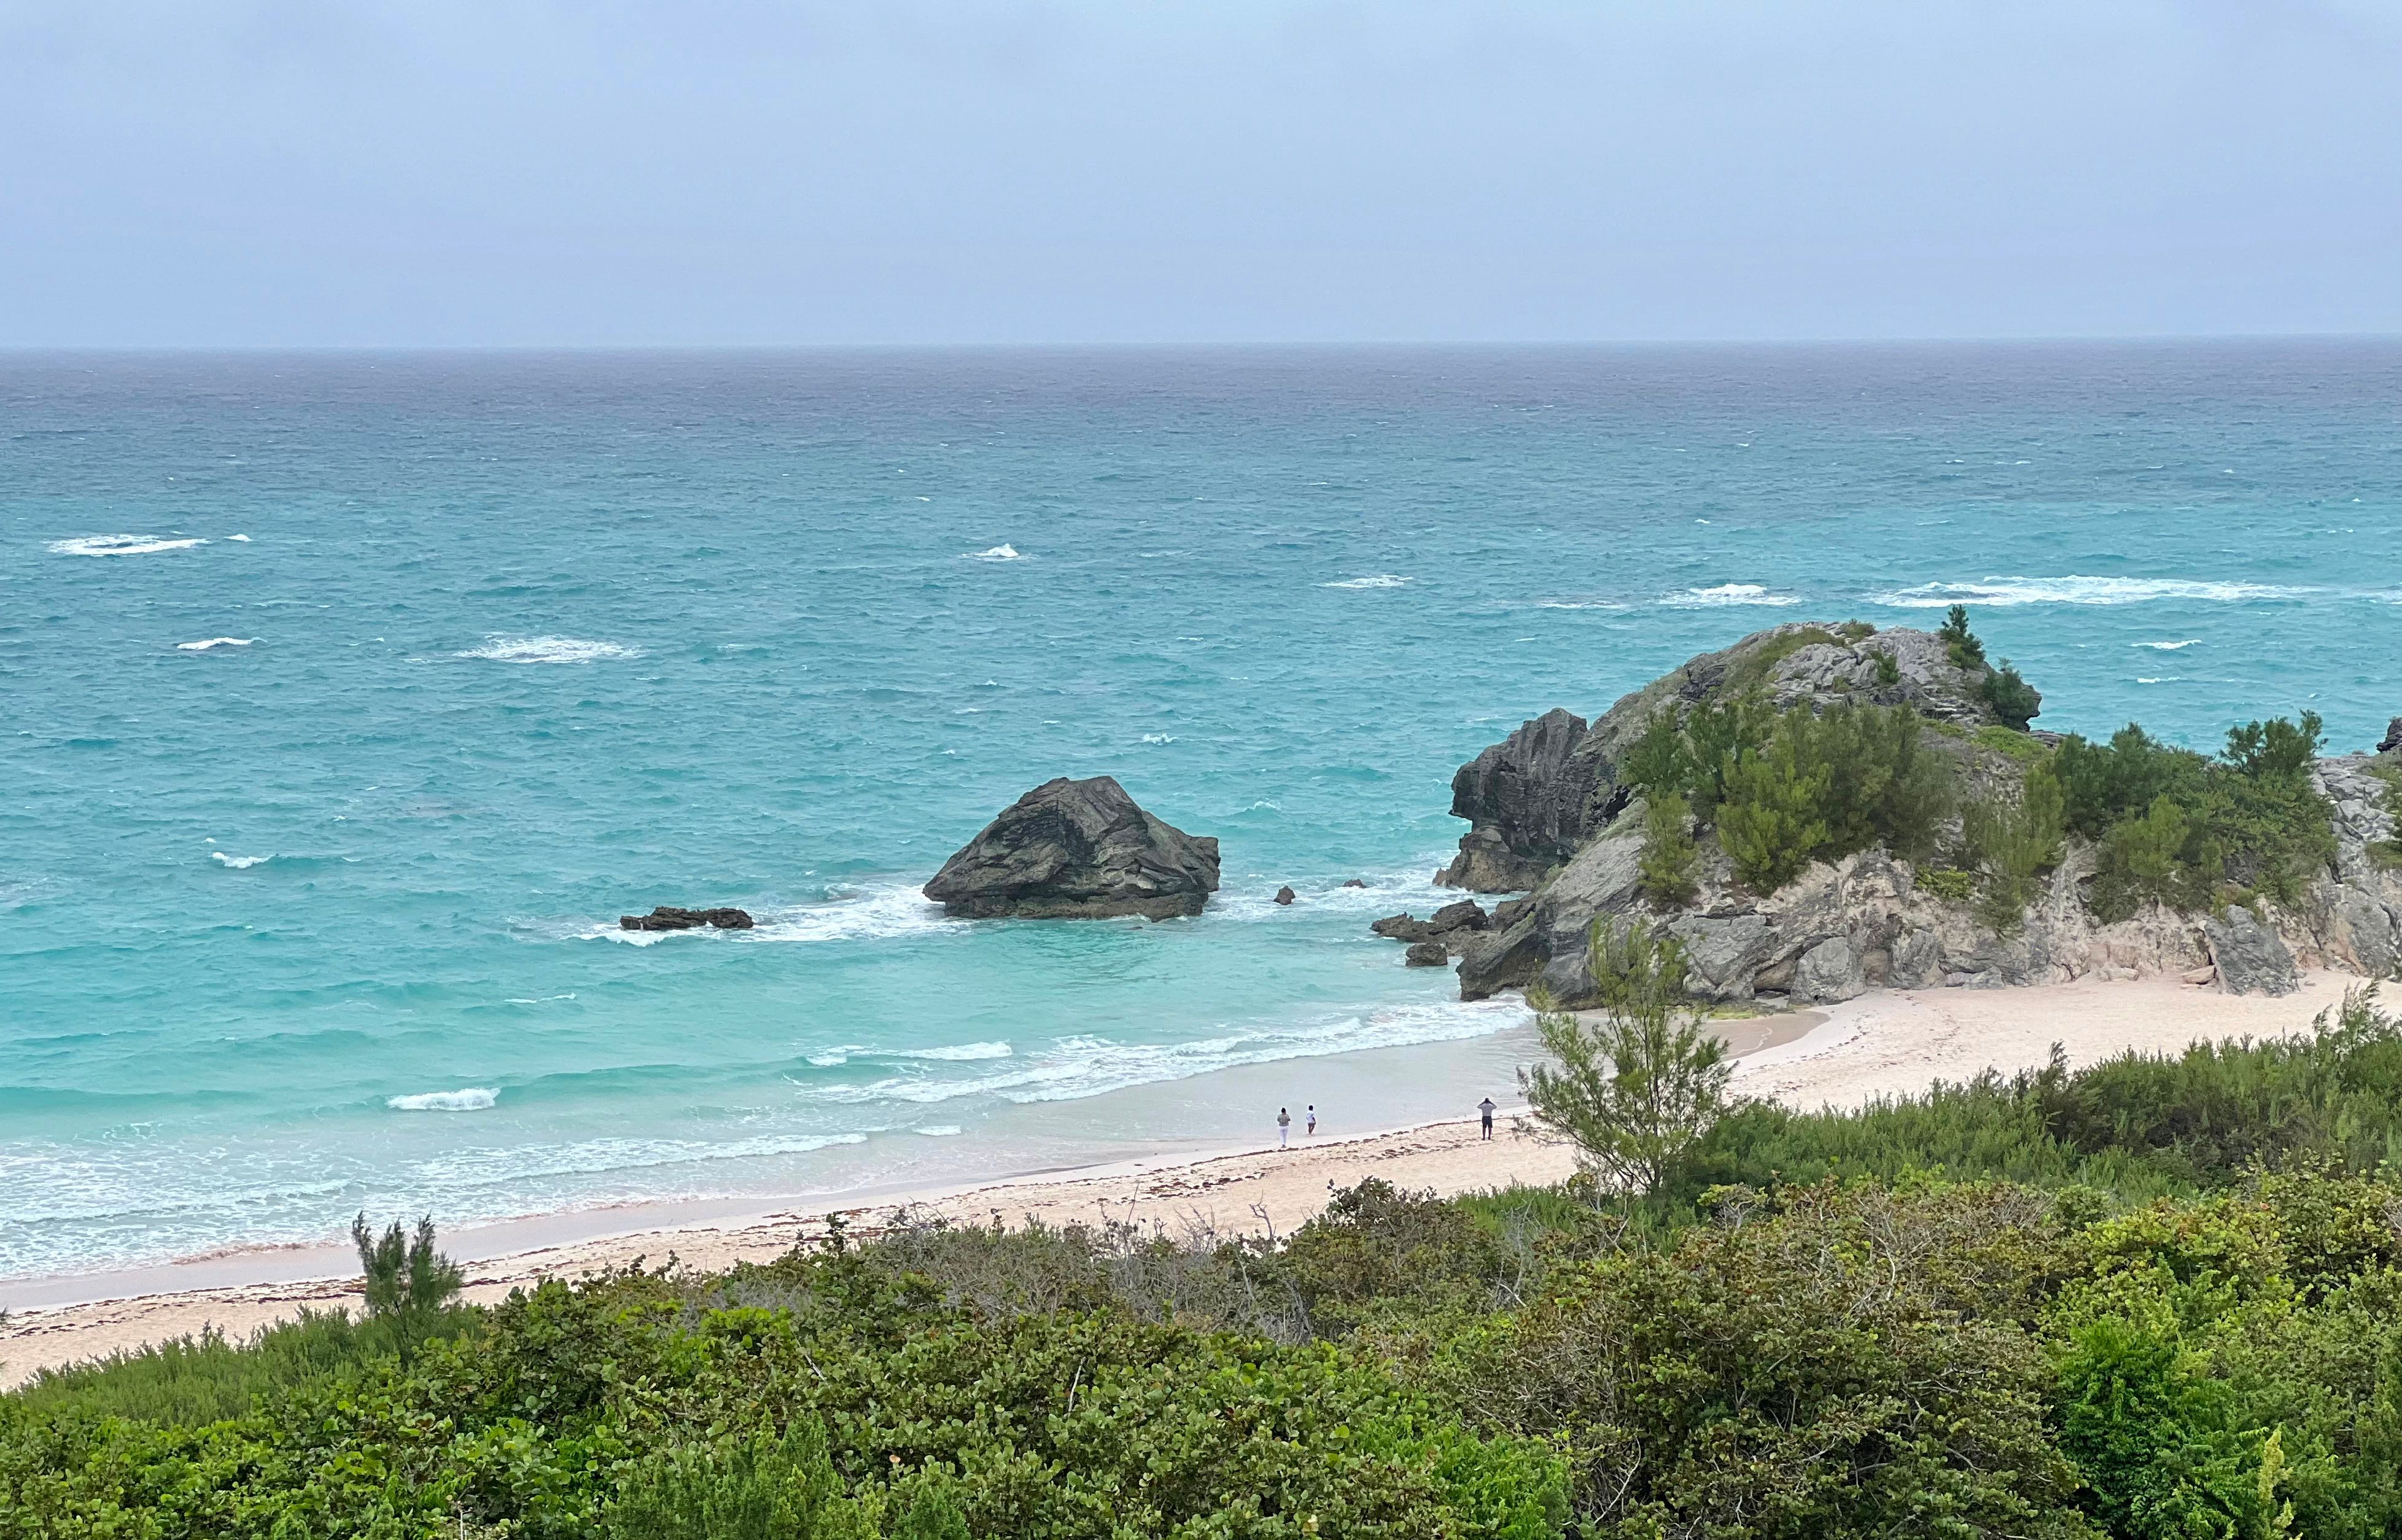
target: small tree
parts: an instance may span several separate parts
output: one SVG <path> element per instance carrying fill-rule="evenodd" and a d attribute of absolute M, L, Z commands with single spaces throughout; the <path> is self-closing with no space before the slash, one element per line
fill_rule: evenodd
<path fill-rule="evenodd" d="M 430 1215 L 421 1217 L 411 1239 L 395 1221 L 378 1237 L 361 1212 L 354 1220 L 352 1233 L 362 1265 L 366 1311 L 369 1320 L 401 1318 L 437 1311 L 450 1302 L 464 1282 L 461 1268 L 435 1250 L 435 1232 Z"/>
<path fill-rule="evenodd" d="M 1962 670 L 1985 668 L 1986 661 L 1981 642 L 1971 631 L 1965 605 L 1954 604 L 1949 607 L 1945 619 L 1936 634 L 1946 643 L 1950 661 Z"/>
<path fill-rule="evenodd" d="M 2000 935 L 2014 934 L 2036 892 L 2036 878 L 2059 860 L 2064 825 L 2064 799 L 2061 783 L 2046 764 L 2028 770 L 2017 798 L 1993 798 L 1971 804 L 1964 817 L 1964 839 L 1985 881 L 1980 916 Z"/>
<path fill-rule="evenodd" d="M 1561 1009 L 1541 991 L 1531 992 L 1541 1044 L 1557 1063 L 1520 1069 L 1520 1084 L 1532 1111 L 1537 1137 L 1576 1145 L 1581 1165 L 1631 1189 L 1649 1189 L 1727 1109 L 1730 1071 L 1723 1044 L 1704 1030 L 1704 1016 L 1685 992 L 1690 966 L 1682 942 L 1636 921 L 1621 928 L 1596 918 L 1588 936 L 1588 958 L 1604 1014 L 1597 1025 Z"/>
<path fill-rule="evenodd" d="M 1638 857 L 1639 882 L 1642 892 L 1655 906 L 1664 909 L 1687 903 L 1695 895 L 1699 849 L 1690 830 L 1691 806 L 1683 796 L 1671 792 L 1655 795 L 1646 805 L 1643 842 Z"/>

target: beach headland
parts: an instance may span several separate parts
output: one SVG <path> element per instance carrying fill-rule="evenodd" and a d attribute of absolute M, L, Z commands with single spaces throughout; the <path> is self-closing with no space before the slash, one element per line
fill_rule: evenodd
<path fill-rule="evenodd" d="M 1575 1169 L 1572 1152 L 1502 1126 L 1489 1145 L 1467 1118 L 1426 1120 L 1344 1137 L 1157 1150 L 1097 1164 L 918 1191 L 816 1195 L 781 1203 L 724 1201 L 560 1214 L 449 1232 L 444 1246 L 467 1265 L 467 1299 L 490 1303 L 524 1285 L 636 1264 L 719 1271 L 739 1261 L 765 1261 L 823 1231 L 829 1214 L 861 1232 L 890 1223 L 906 1210 L 957 1223 L 1088 1223 L 1107 1219 L 1230 1234 L 1292 1231 L 1320 1210 L 1332 1191 L 1370 1176 L 1443 1194 L 1561 1180 Z M 1819 1011 L 1736 1019 L 1719 1024 L 1738 1056 L 1736 1090 L 1799 1107 L 1848 1106 L 1995 1069 L 2006 1072 L 2042 1063 L 2055 1043 L 2078 1064 L 2127 1050 L 2176 1051 L 2193 1040 L 2267 1036 L 2299 1030 L 2362 981 L 2345 973 L 2308 972 L 2289 996 L 2233 995 L 2160 977 L 1989 990 L 1877 991 Z M 310 1309 L 347 1308 L 358 1302 L 347 1247 L 235 1251 L 158 1268 L 0 1283 L 0 1388 L 21 1383 L 42 1370 L 211 1329 L 237 1338 Z M 1458 1044 L 1367 1051 L 1432 1067 Z M 1487 1057 L 1524 1046 L 1485 1039 Z"/>

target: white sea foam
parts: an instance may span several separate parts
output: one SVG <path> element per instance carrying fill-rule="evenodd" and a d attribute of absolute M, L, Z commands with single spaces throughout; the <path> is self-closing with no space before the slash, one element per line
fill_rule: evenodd
<path fill-rule="evenodd" d="M 1401 588 L 1408 585 L 1414 580 L 1409 576 L 1387 574 L 1378 574 L 1345 580 L 1332 581 L 1318 585 L 1323 588 L 1341 590 L 1366 590 Z"/>
<path fill-rule="evenodd" d="M 767 1135 L 721 1142 L 692 1140 L 621 1138 L 598 1139 L 556 1145 L 485 1147 L 455 1151 L 412 1164 L 405 1173 L 409 1181 L 427 1188 L 493 1186 L 512 1188 L 535 1179 L 806 1153 L 831 1146 L 864 1144 L 864 1133 L 827 1135 Z"/>
<path fill-rule="evenodd" d="M 1714 587 L 1691 589 L 1663 597 L 1658 603 L 1668 607 L 1691 608 L 1741 606 L 1787 606 L 1799 603 L 1795 596 L 1774 594 L 1758 583 L 1728 583 Z"/>
<path fill-rule="evenodd" d="M 981 551 L 963 553 L 965 559 L 987 562 L 1010 562 L 1027 559 L 1007 542 Z"/>
<path fill-rule="evenodd" d="M 927 901 L 916 884 L 880 884 L 834 891 L 826 902 L 762 913 L 755 930 L 745 934 L 759 941 L 812 942 L 879 939 L 944 932 L 953 928 L 939 905 Z"/>
<path fill-rule="evenodd" d="M 918 1128 L 915 1131 L 923 1136 L 935 1137 L 946 1137 L 956 1136 L 963 1132 L 959 1125 L 931 1125 Z"/>
<path fill-rule="evenodd" d="M 2199 645 L 2200 638 L 2188 640 L 2138 642 L 2131 645 L 2140 647 L 2162 651 L 2174 651 Z"/>
<path fill-rule="evenodd" d="M 235 534 L 227 537 L 229 541 L 243 543 L 249 543 L 253 538 L 246 534 Z"/>
<path fill-rule="evenodd" d="M 1147 744 L 1160 745 L 1171 743 L 1176 741 L 1173 736 L 1166 733 L 1147 733 L 1142 735 L 1141 742 Z"/>
<path fill-rule="evenodd" d="M 834 1067 L 842 1065 L 848 1062 L 851 1053 L 862 1050 L 859 1045 L 848 1045 L 843 1047 L 808 1054 L 806 1058 L 809 1064 L 819 1067 Z"/>
<path fill-rule="evenodd" d="M 205 539 L 193 537 L 173 538 L 143 534 L 104 534 L 65 539 L 50 543 L 48 548 L 51 552 L 62 555 L 93 557 L 145 554 L 194 548 L 207 544 Z"/>
<path fill-rule="evenodd" d="M 1930 583 L 1872 596 L 1870 602 L 1895 608 L 1945 608 L 1954 604 L 2006 607 L 2032 604 L 2119 605 L 2166 600 L 2223 603 L 2295 598 L 2314 590 L 2231 581 L 2077 576 L 2056 577 L 1995 576 L 1973 583 Z"/>
<path fill-rule="evenodd" d="M 491 1107 L 496 1103 L 500 1091 L 493 1088 L 465 1088 L 462 1089 L 393 1096 L 388 1099 L 386 1105 L 393 1110 L 455 1112 L 480 1110 Z"/>
<path fill-rule="evenodd" d="M 222 851 L 210 852 L 214 860 L 232 869 L 247 869 L 276 859 L 272 853 L 258 855 L 233 855 Z"/>
<path fill-rule="evenodd" d="M 1595 600 L 1586 601 L 1547 600 L 1537 602 L 1536 608 L 1567 611 L 1584 611 L 1588 610 L 1615 611 L 1624 610 L 1627 606 L 1621 603 Z"/>
<path fill-rule="evenodd" d="M 217 637 L 204 640 L 176 644 L 176 649 L 192 652 L 203 652 L 220 647 L 245 647 L 255 644 L 259 638 Z"/>
<path fill-rule="evenodd" d="M 918 1050 L 898 1051 L 892 1056 L 909 1059 L 942 1061 L 967 1061 L 1005 1059 L 1015 1056 L 1012 1047 L 1007 1041 L 985 1041 L 962 1045 Z"/>
<path fill-rule="evenodd" d="M 495 634 L 489 636 L 484 646 L 457 653 L 458 658 L 517 664 L 580 664 L 604 660 L 631 659 L 642 656 L 641 649 L 614 643 L 557 636 L 513 636 Z"/>
<path fill-rule="evenodd" d="M 2142 677 L 2138 676 L 2134 682 L 2140 685 L 2158 685 L 2171 683 L 2184 682 L 2182 676 Z"/>

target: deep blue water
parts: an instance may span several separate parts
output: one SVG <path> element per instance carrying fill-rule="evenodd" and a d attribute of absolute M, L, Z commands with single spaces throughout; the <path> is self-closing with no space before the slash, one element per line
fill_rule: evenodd
<path fill-rule="evenodd" d="M 2234 719 L 2312 706 L 2341 747 L 2366 744 L 2402 706 L 2402 344 L 2288 343 L 1730 350 L 0 357 L 0 1275 L 329 1233 L 360 1206 L 461 1220 L 612 1200 L 838 1186 L 907 1169 L 939 1140 L 963 1162 L 999 1109 L 1249 1061 L 1487 1032 L 1502 1018 L 1451 1004 L 1447 974 L 1406 971 L 1364 922 L 1414 902 L 1460 829 L 1446 814 L 1451 770 L 1525 716 L 1558 703 L 1590 714 L 1691 653 L 1787 618 L 1927 624 L 1953 598 L 2049 697 L 2040 726 L 2104 732 L 2132 717 L 2205 747 Z M 1045 777 L 1105 771 L 1177 825 L 1222 839 L 1226 889 L 1204 918 L 1164 924 L 944 923 L 913 888 L 998 809 Z M 614 916 L 663 902 L 749 906 L 761 930 L 628 942 Z"/>

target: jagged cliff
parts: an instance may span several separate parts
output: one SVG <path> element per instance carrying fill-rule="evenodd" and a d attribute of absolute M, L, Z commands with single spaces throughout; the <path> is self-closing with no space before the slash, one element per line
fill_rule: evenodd
<path fill-rule="evenodd" d="M 1650 915 L 1689 947 L 1694 989 L 1716 1000 L 1839 1001 L 1873 987 L 1987 987 L 2172 972 L 2237 992 L 2290 990 L 2298 964 L 2388 978 L 2402 961 L 2402 874 L 2389 868 L 2396 827 L 2379 771 L 2402 752 L 2316 760 L 2309 781 L 2329 807 L 2335 853 L 2287 905 L 2260 900 L 2185 913 L 2155 901 L 2111 923 L 2098 920 L 2089 900 L 2097 853 L 2091 841 L 2070 837 L 2025 911 L 1999 929 L 1945 883 L 1930 887 L 1919 867 L 1875 848 L 1812 866 L 1771 894 L 1746 891 L 1723 851 L 1704 840 L 1691 898 L 1663 909 L 1645 896 L 1641 877 L 1645 802 L 1625 776 L 1626 757 L 1660 712 L 1748 694 L 1782 708 L 1854 703 L 1912 707 L 1926 722 L 1925 744 L 1949 757 L 1962 798 L 2009 795 L 2052 734 L 2020 735 L 2003 727 L 1987 699 L 1987 671 L 1935 633 L 1797 623 L 1777 627 L 1696 659 L 1622 700 L 1591 724 L 1565 710 L 1537 717 L 1462 768 L 1454 781 L 1454 812 L 1472 825 L 1441 881 L 1477 892 L 1528 894 L 1498 910 L 1491 925 L 1451 929 L 1463 998 L 1539 982 L 1571 1004 L 1592 993 L 1583 960 L 1588 928 L 1596 916 Z"/>

